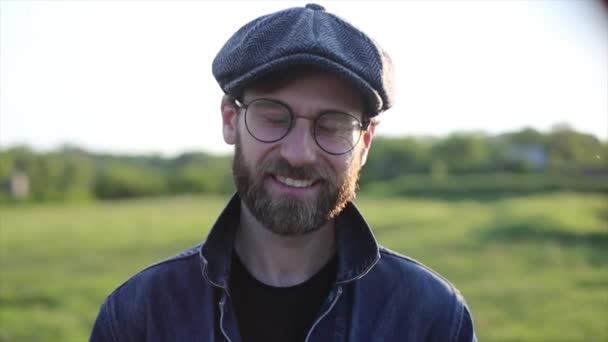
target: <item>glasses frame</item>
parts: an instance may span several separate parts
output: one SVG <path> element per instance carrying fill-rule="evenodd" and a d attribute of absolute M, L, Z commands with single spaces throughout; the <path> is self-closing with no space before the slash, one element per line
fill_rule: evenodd
<path fill-rule="evenodd" d="M 240 99 L 234 98 L 235 106 L 239 109 L 244 109 L 245 125 L 248 132 L 255 140 L 264 143 L 274 143 L 279 141 L 286 137 L 291 131 L 295 125 L 296 119 L 300 118 L 305 120 L 312 121 L 312 126 L 311 133 L 318 147 L 326 153 L 333 155 L 342 155 L 351 152 L 357 145 L 361 139 L 362 132 L 367 130 L 369 128 L 371 121 L 367 118 L 361 120 L 353 114 L 333 110 L 320 112 L 316 117 L 312 118 L 300 115 L 296 115 L 289 105 L 279 100 L 268 98 L 257 98 L 246 103 Z M 275 103 L 286 108 L 291 117 L 290 120 L 290 126 L 283 135 L 276 139 L 270 140 L 263 140 L 255 136 L 251 131 L 247 122 L 247 114 L 249 106 L 257 101 L 265 101 Z M 319 142 L 316 135 L 317 122 L 322 116 L 328 114 L 338 114 L 350 116 L 358 122 L 359 134 L 351 148 L 344 152 L 337 153 L 326 150 Z"/>

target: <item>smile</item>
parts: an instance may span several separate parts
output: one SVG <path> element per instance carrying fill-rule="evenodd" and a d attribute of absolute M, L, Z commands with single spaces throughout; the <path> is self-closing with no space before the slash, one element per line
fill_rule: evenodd
<path fill-rule="evenodd" d="M 303 188 L 311 186 L 314 182 L 314 180 L 306 180 L 289 178 L 276 175 L 275 178 L 277 181 L 287 186 L 292 187 L 299 188 Z"/>

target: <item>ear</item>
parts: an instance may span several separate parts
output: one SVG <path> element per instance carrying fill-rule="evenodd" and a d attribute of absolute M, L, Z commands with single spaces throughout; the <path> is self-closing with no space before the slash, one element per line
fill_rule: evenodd
<path fill-rule="evenodd" d="M 361 166 L 365 165 L 369 151 L 370 150 L 374 134 L 375 134 L 375 129 L 376 125 L 372 122 L 366 131 L 364 131 L 362 137 L 361 137 L 363 145 L 361 153 Z"/>
<path fill-rule="evenodd" d="M 222 124 L 223 130 L 223 136 L 226 143 L 231 145 L 235 144 L 238 132 L 237 120 L 238 110 L 234 102 L 234 99 L 229 95 L 223 95 L 221 103 Z"/>

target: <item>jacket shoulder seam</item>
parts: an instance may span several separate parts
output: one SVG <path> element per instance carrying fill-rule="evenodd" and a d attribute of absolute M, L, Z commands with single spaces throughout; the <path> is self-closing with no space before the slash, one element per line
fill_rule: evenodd
<path fill-rule="evenodd" d="M 181 252 L 178 254 L 157 262 L 153 263 L 137 272 L 130 277 L 109 294 L 108 298 L 113 296 L 117 292 L 134 278 L 143 273 L 151 269 L 158 267 L 162 265 L 184 260 L 192 257 L 198 254 L 203 244 L 204 243 L 200 243 L 191 248 Z"/>
<path fill-rule="evenodd" d="M 452 291 L 456 298 L 462 297 L 459 291 L 449 280 L 433 269 L 419 261 L 415 259 L 405 255 L 399 253 L 382 246 L 381 245 L 380 250 L 381 255 L 385 255 L 393 257 L 410 263 L 420 267 L 429 272 L 433 275 L 440 279 L 447 284 Z"/>
<path fill-rule="evenodd" d="M 451 282 L 436 271 L 413 258 L 399 253 L 382 246 L 380 248 L 380 254 L 399 259 L 418 266 L 429 272 L 440 279 L 448 286 L 451 291 L 450 295 L 453 301 L 454 319 L 452 326 L 454 331 L 452 334 L 452 341 L 456 341 L 461 331 L 464 318 L 465 305 L 463 296 L 460 292 Z"/>
<path fill-rule="evenodd" d="M 452 335 L 452 340 L 454 341 L 458 341 L 458 337 L 462 328 L 463 321 L 464 317 L 464 309 L 462 305 L 458 305 L 458 301 L 455 306 L 455 316 L 457 321 L 456 322 L 455 321 L 456 325 L 453 337 Z"/>
<path fill-rule="evenodd" d="M 113 308 L 113 306 L 110 300 L 109 302 L 108 300 L 106 310 L 107 310 L 108 320 L 108 326 L 109 332 L 111 337 L 114 342 L 118 341 L 116 335 L 115 330 L 114 328 L 116 319 L 115 318 L 115 313 L 113 309 L 111 311 L 111 305 Z"/>

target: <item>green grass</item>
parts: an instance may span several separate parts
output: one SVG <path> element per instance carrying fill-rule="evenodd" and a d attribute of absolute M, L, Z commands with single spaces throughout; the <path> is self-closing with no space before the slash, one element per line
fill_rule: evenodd
<path fill-rule="evenodd" d="M 559 194 L 519 197 L 490 201 L 452 201 L 374 198 L 361 195 L 357 203 L 374 229 L 376 236 L 385 246 L 418 259 L 450 279 L 465 295 L 474 315 L 478 336 L 483 341 L 608 341 L 608 199 L 606 195 Z M 87 339 L 98 309 L 105 296 L 131 275 L 151 263 L 172 255 L 201 241 L 225 204 L 227 198 L 200 196 L 93 203 L 77 205 L 41 205 L 0 209 L 0 341 L 82 341 Z"/>

